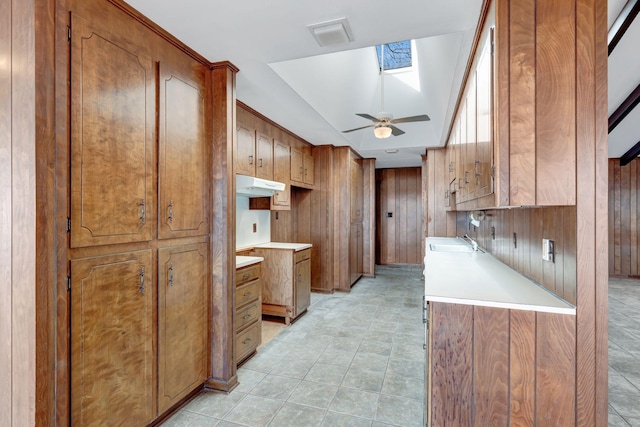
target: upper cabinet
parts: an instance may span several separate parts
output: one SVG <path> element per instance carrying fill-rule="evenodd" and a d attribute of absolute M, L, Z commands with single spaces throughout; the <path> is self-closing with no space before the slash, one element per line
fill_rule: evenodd
<path fill-rule="evenodd" d="M 274 180 L 276 181 L 285 183 L 285 190 L 275 193 L 271 200 L 271 210 L 289 210 L 291 206 L 290 166 L 290 147 L 279 140 L 274 140 L 273 150 L 274 162 Z"/>
<path fill-rule="evenodd" d="M 201 67 L 193 71 L 192 76 L 185 76 L 161 62 L 160 66 L 159 139 L 159 238 L 168 238 L 206 234 L 208 231 L 206 210 L 208 173 L 206 166 L 207 155 L 204 94 L 205 68 Z"/>
<path fill-rule="evenodd" d="M 71 247 L 81 247 L 151 240 L 155 226 L 154 151 L 155 136 L 156 78 L 155 64 L 149 57 L 133 51 L 125 41 L 105 31 L 94 28 L 87 22 L 74 14 L 72 28 L 71 65 Z"/>
<path fill-rule="evenodd" d="M 274 173 L 273 162 L 274 155 L 273 152 L 273 139 L 270 137 L 259 132 L 256 132 L 256 155 L 255 176 L 264 179 L 273 180 Z"/>
<path fill-rule="evenodd" d="M 492 166 L 493 162 L 493 89 L 494 73 L 492 55 L 492 43 L 493 33 L 490 33 L 490 39 L 486 40 L 481 53 L 475 75 L 476 97 L 476 142 L 474 171 L 476 188 L 476 197 L 480 198 L 493 193 Z"/>
<path fill-rule="evenodd" d="M 314 176 L 315 170 L 313 157 L 305 152 L 300 148 L 291 147 L 291 173 L 290 178 L 293 184 L 294 185 L 302 187 L 312 187 L 315 181 Z"/>
<path fill-rule="evenodd" d="M 256 155 L 255 138 L 255 131 L 239 124 L 237 125 L 236 154 L 235 160 L 236 166 L 236 173 L 244 175 L 255 176 L 255 159 Z"/>

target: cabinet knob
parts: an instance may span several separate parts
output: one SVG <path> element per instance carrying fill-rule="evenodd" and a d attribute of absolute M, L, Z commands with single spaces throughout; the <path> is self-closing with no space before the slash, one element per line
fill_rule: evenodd
<path fill-rule="evenodd" d="M 246 345 L 252 341 L 252 339 L 250 338 L 248 338 L 242 342 L 244 343 L 242 344 Z"/>

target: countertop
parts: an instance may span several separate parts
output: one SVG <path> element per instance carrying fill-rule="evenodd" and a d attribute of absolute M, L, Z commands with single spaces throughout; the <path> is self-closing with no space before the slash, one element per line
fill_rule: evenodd
<path fill-rule="evenodd" d="M 287 249 L 295 251 L 298 251 L 312 247 L 312 244 L 306 243 L 296 243 L 274 242 L 267 242 L 269 243 L 264 243 L 253 245 L 253 248 L 268 249 Z"/>
<path fill-rule="evenodd" d="M 495 258 L 490 254 L 481 251 L 469 252 L 452 252 L 432 251 L 429 245 L 470 245 L 464 240 L 457 238 L 436 238 L 426 238 L 425 275 L 425 300 L 430 301 L 536 311 L 576 315 L 575 307 Z"/>
<path fill-rule="evenodd" d="M 236 256 L 236 269 L 254 264 L 264 261 L 264 257 L 246 256 Z"/>

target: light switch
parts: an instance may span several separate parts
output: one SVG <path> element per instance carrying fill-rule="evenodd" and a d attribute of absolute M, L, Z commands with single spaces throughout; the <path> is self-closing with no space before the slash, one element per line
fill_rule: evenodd
<path fill-rule="evenodd" d="M 543 239 L 542 242 L 542 257 L 544 261 L 549 261 L 553 263 L 555 260 L 555 243 L 553 240 L 547 239 Z"/>

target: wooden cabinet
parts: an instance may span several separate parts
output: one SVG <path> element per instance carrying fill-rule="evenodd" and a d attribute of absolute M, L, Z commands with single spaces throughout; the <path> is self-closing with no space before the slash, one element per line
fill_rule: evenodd
<path fill-rule="evenodd" d="M 153 317 L 155 297 L 151 250 L 88 258 L 71 260 L 71 372 L 72 388 L 71 411 L 73 425 L 87 425 L 108 420 L 113 425 L 147 425 L 155 416 L 154 388 L 154 368 L 155 362 Z"/>
<path fill-rule="evenodd" d="M 236 173 L 239 174 L 251 176 L 255 176 L 255 161 L 256 155 L 255 132 L 254 130 L 241 125 L 237 125 L 236 134 L 237 132 L 235 160 L 236 168 Z"/>
<path fill-rule="evenodd" d="M 277 140 L 274 140 L 273 147 L 274 177 L 275 181 L 285 183 L 285 190 L 274 194 L 271 199 L 271 210 L 291 210 L 291 196 L 290 173 L 291 168 L 290 157 L 290 147 L 287 145 Z"/>
<path fill-rule="evenodd" d="M 447 147 L 447 168 L 445 168 L 445 179 L 448 184 L 448 189 L 445 193 L 445 206 L 451 210 L 495 206 L 495 197 L 485 197 L 493 194 L 493 153 L 494 149 L 493 134 L 494 107 L 492 94 L 493 88 L 493 57 L 491 53 L 492 36 L 489 32 L 467 81 L 464 96 L 456 115 Z"/>
<path fill-rule="evenodd" d="M 292 249 L 260 248 L 255 248 L 253 252 L 256 256 L 264 257 L 263 265 L 262 306 L 262 313 L 270 315 L 284 317 L 286 325 L 306 311 L 310 304 L 310 297 L 311 271 L 310 264 L 311 248 L 296 251 Z"/>
<path fill-rule="evenodd" d="M 261 178 L 269 180 L 273 180 L 274 175 L 273 164 L 273 160 L 274 156 L 273 151 L 273 139 L 270 137 L 259 132 L 256 132 L 256 155 L 255 176 Z"/>
<path fill-rule="evenodd" d="M 160 93 L 159 111 L 160 115 L 159 152 L 159 238 L 168 238 L 208 234 L 208 226 L 206 210 L 208 184 L 206 124 L 204 114 L 204 98 L 205 94 L 204 79 L 198 80 L 192 76 L 185 76 L 161 62 L 160 67 Z"/>
<path fill-rule="evenodd" d="M 291 152 L 290 156 L 291 162 L 291 172 L 290 179 L 293 185 L 308 188 L 313 186 L 315 182 L 315 168 L 313 156 L 305 153 L 302 149 L 291 147 Z"/>
<path fill-rule="evenodd" d="M 71 51 L 71 216 L 71 248 L 151 240 L 155 223 L 154 155 L 155 133 L 156 80 L 155 65 L 151 58 L 134 51 L 120 38 L 92 26 L 77 15 L 73 15 Z"/>
<path fill-rule="evenodd" d="M 362 222 L 363 218 L 363 174 L 362 161 L 352 154 L 350 157 L 350 202 L 351 222 Z"/>
<path fill-rule="evenodd" d="M 158 340 L 158 365 L 159 369 L 158 404 L 159 412 L 163 412 L 179 401 L 206 380 L 207 340 L 208 333 L 207 250 L 206 244 L 161 248 L 158 254 L 158 272 L 159 292 L 158 317 L 159 321 Z"/>
<path fill-rule="evenodd" d="M 360 223 L 352 223 L 350 228 L 349 243 L 349 280 L 351 286 L 362 276 L 363 266 L 363 224 L 359 222 Z"/>
<path fill-rule="evenodd" d="M 261 264 L 257 263 L 236 270 L 235 309 L 235 334 L 236 350 L 235 359 L 236 363 L 240 363 L 253 354 L 261 343 L 262 319 L 261 321 L 262 311 L 261 306 L 262 302 L 261 295 Z"/>

